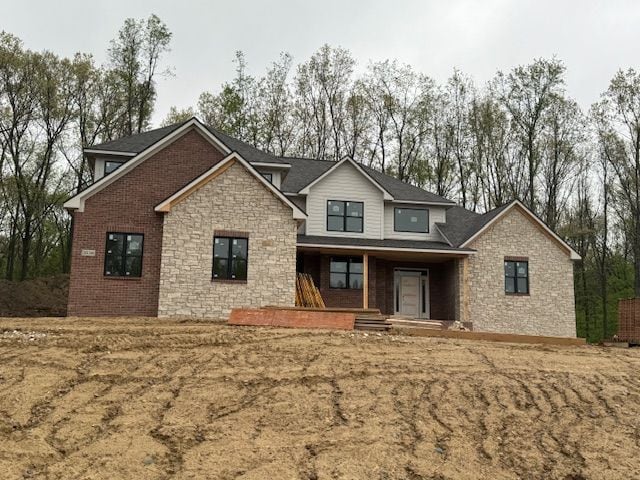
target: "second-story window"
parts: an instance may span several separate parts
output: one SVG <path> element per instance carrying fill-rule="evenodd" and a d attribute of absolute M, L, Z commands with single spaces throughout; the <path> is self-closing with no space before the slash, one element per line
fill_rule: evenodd
<path fill-rule="evenodd" d="M 363 233 L 363 212 L 364 206 L 363 202 L 327 200 L 327 231 Z"/>
<path fill-rule="evenodd" d="M 429 229 L 429 217 L 427 209 L 403 208 L 397 208 L 394 209 L 394 231 L 399 232 L 428 233 Z"/>
<path fill-rule="evenodd" d="M 118 169 L 122 164 L 122 162 L 109 161 L 105 161 L 104 168 L 104 175 L 107 175 Z"/>
<path fill-rule="evenodd" d="M 261 173 L 262 176 L 271 183 L 273 183 L 273 174 L 271 173 Z"/>

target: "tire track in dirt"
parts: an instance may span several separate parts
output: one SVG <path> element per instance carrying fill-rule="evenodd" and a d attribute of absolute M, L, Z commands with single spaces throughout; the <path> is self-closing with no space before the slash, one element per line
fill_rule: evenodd
<path fill-rule="evenodd" d="M 28 470 L 33 477 L 60 478 L 60 472 L 73 472 L 74 478 L 117 478 L 122 474 L 100 458 L 99 449 L 113 439 L 131 441 L 131 478 L 233 478 L 244 475 L 259 478 L 297 478 L 321 480 L 326 478 L 433 479 L 515 478 L 602 479 L 634 478 L 633 459 L 640 457 L 640 382 L 637 373 L 640 355 L 624 351 L 619 354 L 594 348 L 555 348 L 354 335 L 346 333 L 233 328 L 177 322 L 121 321 L 100 320 L 95 323 L 54 320 L 44 328 L 53 335 L 35 344 L 0 343 L 0 355 L 4 360 L 0 382 L 0 400 L 18 389 L 26 412 L 17 434 L 11 426 L 14 404 L 0 404 L 0 441 L 12 441 L 12 451 L 0 452 L 0 466 L 19 479 Z M 32 434 L 45 439 L 46 450 L 26 441 Z M 52 377 L 54 388 L 37 390 L 39 380 Z M 40 331 L 39 327 L 12 320 L 20 328 Z M 147 403 L 131 408 L 143 397 Z M 89 428 L 95 417 L 96 429 Z M 241 456 L 234 451 L 252 452 Z"/>

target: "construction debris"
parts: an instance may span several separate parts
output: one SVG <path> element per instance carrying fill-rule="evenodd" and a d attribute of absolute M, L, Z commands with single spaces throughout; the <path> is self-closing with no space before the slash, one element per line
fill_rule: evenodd
<path fill-rule="evenodd" d="M 315 285 L 311 275 L 303 273 L 298 273 L 296 279 L 296 306 L 316 308 L 326 308 L 325 304 L 319 291 Z"/>

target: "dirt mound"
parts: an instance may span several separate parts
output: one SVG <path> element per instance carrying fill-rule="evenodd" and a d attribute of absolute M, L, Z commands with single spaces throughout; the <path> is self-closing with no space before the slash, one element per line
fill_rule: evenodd
<path fill-rule="evenodd" d="M 66 316 L 69 281 L 69 275 L 57 275 L 27 280 L 21 282 L 15 281 L 0 280 L 0 316 L 13 317 Z"/>

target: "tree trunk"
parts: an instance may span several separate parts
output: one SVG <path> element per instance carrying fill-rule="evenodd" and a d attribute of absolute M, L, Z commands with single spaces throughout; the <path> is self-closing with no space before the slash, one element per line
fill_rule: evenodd
<path fill-rule="evenodd" d="M 30 251 L 32 237 L 31 226 L 31 218 L 25 218 L 25 222 L 23 236 L 22 240 L 21 265 L 20 280 L 22 281 L 26 279 L 28 275 L 28 270 Z"/>
<path fill-rule="evenodd" d="M 529 207 L 531 211 L 535 213 L 535 203 L 534 186 L 535 166 L 534 161 L 533 134 L 529 132 L 528 141 L 528 152 L 529 160 L 528 158 L 529 168 Z"/>
<path fill-rule="evenodd" d="M 14 276 L 15 268 L 15 263 L 17 240 L 17 226 L 19 211 L 19 205 L 16 203 L 15 211 L 11 221 L 11 226 L 10 230 L 8 247 L 7 252 L 7 262 L 5 276 L 6 280 L 13 280 Z"/>
<path fill-rule="evenodd" d="M 582 278 L 582 283 L 583 297 L 585 317 L 585 337 L 588 342 L 590 327 L 589 329 L 590 317 L 589 301 L 588 299 L 587 288 L 586 271 L 584 262 L 584 258 L 580 262 L 580 270 Z"/>

